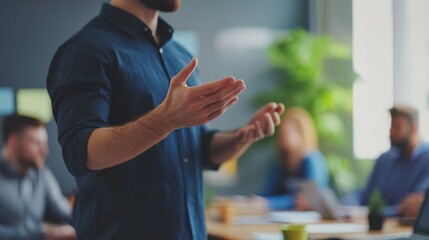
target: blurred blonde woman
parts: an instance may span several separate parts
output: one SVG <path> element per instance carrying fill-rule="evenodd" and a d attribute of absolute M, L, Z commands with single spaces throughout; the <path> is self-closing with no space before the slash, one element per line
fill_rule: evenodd
<path fill-rule="evenodd" d="M 328 187 L 329 181 L 328 171 L 324 156 L 318 149 L 318 140 L 316 130 L 313 122 L 310 116 L 303 108 L 293 107 L 287 110 L 281 122 L 279 134 L 277 141 L 278 159 L 270 171 L 260 194 L 261 198 L 259 200 L 263 204 L 270 209 L 275 210 L 295 209 L 300 210 L 310 210 L 305 198 L 299 193 L 298 184 L 300 181 L 309 180 L 313 181 L 320 187 Z"/>

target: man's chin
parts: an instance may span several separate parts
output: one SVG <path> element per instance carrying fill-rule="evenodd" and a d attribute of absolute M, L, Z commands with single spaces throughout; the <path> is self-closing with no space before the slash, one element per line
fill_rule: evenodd
<path fill-rule="evenodd" d="M 181 1 L 179 0 L 140 0 L 141 3 L 147 7 L 152 9 L 155 10 L 163 12 L 175 12 L 179 10 L 181 6 Z"/>
<path fill-rule="evenodd" d="M 37 161 L 24 161 L 26 162 L 22 162 L 21 165 L 24 167 L 22 168 L 29 169 L 40 170 L 41 166 L 40 165 L 35 162 Z"/>
<path fill-rule="evenodd" d="M 392 143 L 391 146 L 398 149 L 402 152 L 406 151 L 407 150 L 409 145 L 407 144 L 396 144 Z"/>
<path fill-rule="evenodd" d="M 36 164 L 29 164 L 28 167 L 29 169 L 40 170 L 40 166 L 39 166 Z"/>

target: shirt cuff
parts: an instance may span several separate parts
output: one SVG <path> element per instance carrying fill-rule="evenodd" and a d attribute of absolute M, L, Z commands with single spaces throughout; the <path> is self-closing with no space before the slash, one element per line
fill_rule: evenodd
<path fill-rule="evenodd" d="M 67 167 L 70 173 L 75 176 L 80 176 L 94 172 L 87 168 L 88 144 L 89 138 L 92 133 L 95 129 L 84 129 L 79 131 L 72 136 L 69 137 L 62 146 L 63 150 L 63 156 Z"/>
<path fill-rule="evenodd" d="M 204 169 L 207 170 L 213 170 L 215 171 L 219 169 L 221 164 L 217 164 L 212 162 L 211 159 L 211 155 L 210 146 L 214 136 L 220 130 L 205 130 L 202 135 L 202 164 Z"/>

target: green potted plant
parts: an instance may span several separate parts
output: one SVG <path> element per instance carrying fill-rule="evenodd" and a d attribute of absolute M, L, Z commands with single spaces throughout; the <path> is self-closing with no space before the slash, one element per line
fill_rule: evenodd
<path fill-rule="evenodd" d="M 386 205 L 381 193 L 379 190 L 377 190 L 372 192 L 369 202 L 369 211 L 368 218 L 369 228 L 371 231 L 374 230 L 382 230 L 384 221 L 385 220 L 384 213 L 385 207 Z"/>

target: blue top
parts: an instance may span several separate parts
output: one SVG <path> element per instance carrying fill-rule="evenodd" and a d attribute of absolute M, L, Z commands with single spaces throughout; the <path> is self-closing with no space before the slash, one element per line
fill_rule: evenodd
<path fill-rule="evenodd" d="M 328 187 L 329 183 L 329 175 L 328 170 L 324 156 L 320 151 L 314 151 L 307 154 L 301 162 L 297 176 L 290 176 L 283 171 L 279 163 L 276 163 L 269 172 L 268 177 L 260 193 L 260 195 L 264 197 L 268 200 L 270 209 L 275 210 L 280 210 L 291 209 L 295 207 L 294 200 L 295 195 L 299 190 L 298 183 L 301 181 L 306 181 L 310 180 L 315 182 L 320 188 Z"/>
<path fill-rule="evenodd" d="M 63 196 L 57 182 L 52 173 L 49 169 L 45 167 L 39 170 L 31 169 L 24 175 L 20 173 L 6 160 L 0 158 L 0 239 L 5 240 L 37 240 L 46 238 L 43 231 L 43 225 L 44 221 L 58 223 L 69 223 L 71 220 L 71 210 L 66 199 Z"/>
<path fill-rule="evenodd" d="M 409 159 L 405 156 L 396 148 L 392 148 L 388 151 L 380 156 L 376 162 L 367 184 L 361 196 L 360 203 L 363 205 L 367 205 L 369 201 L 371 194 L 374 190 L 379 190 L 384 198 L 388 207 L 386 210 L 386 215 L 391 216 L 397 215 L 397 206 L 408 194 L 416 192 L 424 192 L 429 186 L 429 145 L 425 143 L 421 144 L 413 151 L 411 159 Z"/>
<path fill-rule="evenodd" d="M 88 138 L 95 129 L 109 126 L 122 125 L 150 111 L 161 103 L 167 94 L 170 79 L 176 74 L 191 60 L 192 56 L 180 45 L 172 40 L 173 30 L 166 22 L 159 18 L 158 32 L 162 44 L 156 44 L 148 27 L 136 17 L 120 9 L 104 3 L 100 15 L 91 20 L 83 29 L 59 47 L 52 61 L 47 80 L 48 91 L 52 101 L 53 111 L 58 127 L 59 140 L 67 168 L 75 177 L 79 190 L 79 194 L 74 211 L 75 217 L 74 223 L 79 239 L 206 239 L 206 233 L 204 221 L 202 167 L 218 168 L 209 161 L 209 146 L 214 133 L 203 126 L 179 129 L 171 133 L 163 140 L 135 158 L 118 166 L 99 171 L 91 171 L 86 167 Z M 190 87 L 199 84 L 198 74 L 193 74 L 187 82 Z"/>

